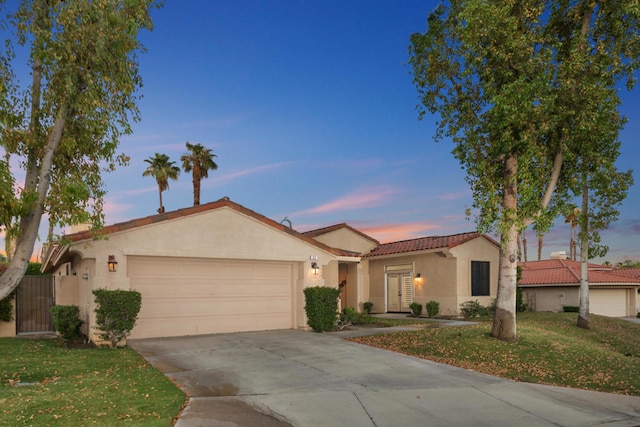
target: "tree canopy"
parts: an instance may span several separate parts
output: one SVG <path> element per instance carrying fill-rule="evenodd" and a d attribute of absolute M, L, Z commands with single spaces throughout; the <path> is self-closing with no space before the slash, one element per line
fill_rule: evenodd
<path fill-rule="evenodd" d="M 495 229 L 501 237 L 499 285 L 492 336 L 505 340 L 517 340 L 515 315 L 517 236 L 526 226 L 533 224 L 537 233 L 545 232 L 573 196 L 579 176 L 577 167 L 567 167 L 567 162 L 598 156 L 614 163 L 614 151 L 598 150 L 596 141 L 606 135 L 617 137 L 621 125 L 614 114 L 620 102 L 614 85 L 625 79 L 629 89 L 634 85 L 633 73 L 638 67 L 640 9 L 636 3 L 623 1 L 561 0 L 517 2 L 488 2 L 481 0 L 452 0 L 429 15 L 427 32 L 412 34 L 409 50 L 414 79 L 421 102 L 420 117 L 428 112 L 440 115 L 436 139 L 451 138 L 455 145 L 453 153 L 467 172 L 467 179 L 472 189 L 474 211 L 480 231 Z M 603 104 L 609 115 L 592 116 L 596 105 Z"/>
<path fill-rule="evenodd" d="M 91 221 L 97 229 L 103 221 L 102 206 L 105 192 L 101 175 L 127 163 L 128 158 L 117 151 L 120 137 L 131 132 L 131 122 L 139 119 L 137 104 L 141 78 L 138 71 L 138 56 L 144 49 L 138 39 L 139 30 L 152 28 L 150 9 L 160 4 L 154 0 L 21 0 L 15 9 L 7 11 L 8 3 L 2 3 L 9 16 L 2 26 L 11 32 L 0 56 L 0 120 L 2 127 L 0 143 L 5 153 L 0 172 L 11 162 L 17 161 L 24 174 L 19 181 L 16 176 L 17 171 L 10 171 L 15 182 L 25 182 L 9 194 L 3 186 L 0 191 L 3 210 L 2 227 L 16 238 L 16 249 L 10 266 L 0 280 L 0 298 L 8 294 L 18 283 L 25 271 L 33 250 L 42 216 L 47 213 L 51 222 L 59 226 Z M 25 64 L 30 74 L 21 79 L 14 73 L 23 69 Z M 17 52 L 26 53 L 27 64 L 17 63 L 23 56 Z"/>

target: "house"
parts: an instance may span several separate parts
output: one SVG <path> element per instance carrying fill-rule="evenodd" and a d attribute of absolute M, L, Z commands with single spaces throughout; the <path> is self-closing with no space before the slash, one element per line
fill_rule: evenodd
<path fill-rule="evenodd" d="M 383 244 L 345 223 L 300 233 L 224 197 L 218 201 L 107 226 L 101 230 L 102 238 L 96 240 L 89 231 L 78 231 L 68 235 L 63 242 L 49 246 L 43 257 L 43 269 L 54 274 L 56 305 L 79 305 L 84 334 L 96 342 L 94 290 L 99 288 L 118 289 L 134 289 L 142 293 L 142 308 L 131 338 L 139 338 L 276 329 L 307 328 L 303 288 L 313 286 L 330 286 L 342 289 L 340 305 L 356 307 L 360 312 L 365 301 L 373 301 L 373 312 L 410 312 L 409 303 L 435 300 L 441 303 L 441 314 L 456 316 L 461 302 L 476 299 L 487 306 L 495 296 L 497 289 L 499 247 L 495 241 L 476 232 Z"/>
<path fill-rule="evenodd" d="M 547 260 L 518 263 L 522 270 L 519 286 L 523 289 L 523 297 L 530 310 L 537 311 L 549 311 L 558 312 L 563 311 L 563 306 L 579 306 L 580 262 L 567 259 L 551 259 Z M 590 313 L 614 317 L 635 316 L 640 308 L 640 278 L 631 271 L 626 271 L 607 266 L 589 263 L 588 267 L 589 273 L 589 309 Z"/>

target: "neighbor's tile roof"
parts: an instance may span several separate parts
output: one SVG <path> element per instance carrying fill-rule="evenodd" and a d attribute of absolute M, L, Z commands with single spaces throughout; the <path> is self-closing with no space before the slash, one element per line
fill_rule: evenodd
<path fill-rule="evenodd" d="M 344 228 L 349 230 L 353 232 L 374 243 L 379 244 L 377 240 L 370 236 L 352 227 L 345 223 L 337 224 L 321 228 L 304 232 L 302 234 L 313 238 L 322 235 Z"/>
<path fill-rule="evenodd" d="M 476 232 L 469 232 L 459 234 L 444 236 L 432 236 L 382 244 L 372 250 L 363 257 L 372 257 L 396 254 L 421 251 L 437 249 L 449 249 L 479 237 L 482 237 L 497 245 L 495 241 L 487 236 Z"/>
<path fill-rule="evenodd" d="M 640 268 L 614 268 L 612 273 L 622 276 L 626 276 L 631 277 L 640 278 Z"/>
<path fill-rule="evenodd" d="M 518 263 L 522 269 L 522 273 L 519 285 L 524 287 L 539 286 L 570 285 L 579 285 L 580 281 L 580 262 L 566 259 L 554 259 L 550 260 L 546 260 Z M 633 277 L 618 274 L 619 270 L 614 270 L 610 267 L 596 264 L 588 264 L 590 285 L 628 285 L 632 286 L 636 285 L 640 286 L 640 279 Z"/>

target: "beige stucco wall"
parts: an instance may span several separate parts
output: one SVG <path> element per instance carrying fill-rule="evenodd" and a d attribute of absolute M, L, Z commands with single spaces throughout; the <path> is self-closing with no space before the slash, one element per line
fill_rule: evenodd
<path fill-rule="evenodd" d="M 563 312 L 563 305 L 574 306 L 579 306 L 579 287 L 550 287 L 546 288 L 540 287 L 535 289 L 527 288 L 523 288 L 523 300 L 528 306 L 529 310 L 542 312 L 546 311 L 555 312 Z"/>
<path fill-rule="evenodd" d="M 77 275 L 73 276 L 54 275 L 55 299 L 55 305 L 74 305 L 79 306 L 79 283 L 80 281 Z"/>
<path fill-rule="evenodd" d="M 484 306 L 489 306 L 497 296 L 499 269 L 499 248 L 494 244 L 484 238 L 477 238 L 451 249 L 451 253 L 457 258 L 457 272 L 458 270 L 457 293 L 458 297 L 457 306 L 467 301 L 472 301 L 476 300 Z M 471 261 L 479 261 L 490 262 L 490 296 L 473 296 L 471 286 Z"/>
<path fill-rule="evenodd" d="M 377 244 L 359 234 L 355 233 L 347 228 L 339 228 L 339 229 L 314 237 L 314 239 L 331 247 L 356 252 L 361 254 L 366 253 L 377 246 Z"/>
<path fill-rule="evenodd" d="M 385 266 L 394 265 L 413 264 L 413 274 L 421 273 L 423 280 L 421 285 L 414 285 L 414 301 L 421 304 L 434 300 L 440 302 L 440 314 L 452 316 L 457 314 L 456 279 L 457 281 L 456 259 L 445 257 L 438 253 L 431 252 L 412 255 L 407 255 L 374 259 L 369 259 L 370 283 L 371 300 L 374 304 L 372 312 L 381 313 L 386 312 Z"/>
<path fill-rule="evenodd" d="M 84 332 L 93 340 L 98 340 L 94 331 L 95 317 L 92 290 L 100 288 L 117 289 L 130 289 L 130 283 L 127 273 L 127 257 L 132 255 L 178 257 L 264 260 L 297 262 L 299 274 L 295 281 L 294 308 L 295 318 L 293 322 L 295 327 L 306 327 L 303 288 L 311 286 L 338 286 L 338 264 L 334 255 L 320 248 L 227 207 L 222 208 L 111 234 L 104 240 L 79 242 L 72 245 L 70 250 L 78 253 L 72 264 L 71 270 L 79 277 L 79 306 L 84 323 Z M 118 263 L 116 272 L 109 272 L 107 263 L 109 255 L 114 255 Z M 311 257 L 315 258 L 321 269 L 318 275 L 314 275 L 311 266 Z"/>

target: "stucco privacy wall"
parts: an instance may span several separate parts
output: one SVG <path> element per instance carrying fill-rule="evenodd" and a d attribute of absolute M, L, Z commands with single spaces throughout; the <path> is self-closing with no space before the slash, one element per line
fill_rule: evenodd
<path fill-rule="evenodd" d="M 12 309 L 13 316 L 13 320 L 7 322 L 0 320 L 0 337 L 12 337 L 16 335 L 15 304 L 15 297 L 12 303 L 13 304 Z"/>
<path fill-rule="evenodd" d="M 73 243 L 68 250 L 78 253 L 72 264 L 72 269 L 80 278 L 80 289 L 86 289 L 87 305 L 81 312 L 89 326 L 86 330 L 90 338 L 95 339 L 93 328 L 95 324 L 94 304 L 91 291 L 98 288 L 119 289 L 130 289 L 127 260 L 131 256 L 144 256 L 167 257 L 278 261 L 294 262 L 298 264 L 297 275 L 294 279 L 293 312 L 295 316 L 290 327 L 305 327 L 303 288 L 310 286 L 337 286 L 337 264 L 333 267 L 336 256 L 321 248 L 271 226 L 258 219 L 226 206 L 109 234 L 107 240 L 89 240 Z M 114 255 L 118 263 L 117 272 L 109 272 L 107 264 L 109 255 Z M 310 266 L 310 256 L 318 257 L 316 262 L 321 266 L 321 273 L 315 276 Z M 82 291 L 78 299 L 83 302 Z"/>

